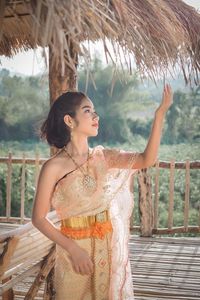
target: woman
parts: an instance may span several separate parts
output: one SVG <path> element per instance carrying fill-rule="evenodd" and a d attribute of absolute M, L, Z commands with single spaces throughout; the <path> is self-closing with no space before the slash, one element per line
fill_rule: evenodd
<path fill-rule="evenodd" d="M 92 299 L 98 300 L 109 299 L 116 300 L 120 299 L 127 300 L 134 299 L 128 248 L 130 218 L 133 206 L 133 195 L 130 189 L 132 175 L 139 169 L 152 166 L 156 162 L 160 142 L 164 117 L 172 102 L 172 91 L 169 85 L 164 86 L 162 102 L 156 110 L 150 137 L 143 153 L 104 148 L 101 144 L 91 149 L 88 144 L 88 137 L 98 135 L 99 118 L 92 102 L 87 96 L 79 92 L 68 92 L 60 96 L 53 104 L 46 119 L 41 128 L 41 137 L 45 137 L 49 144 L 61 149 L 43 164 L 40 173 L 35 198 L 32 217 L 32 222 L 39 230 L 56 244 L 55 279 L 56 300 L 79 299 L 87 300 Z M 52 204 L 61 220 L 60 228 L 55 227 L 46 216 Z"/>

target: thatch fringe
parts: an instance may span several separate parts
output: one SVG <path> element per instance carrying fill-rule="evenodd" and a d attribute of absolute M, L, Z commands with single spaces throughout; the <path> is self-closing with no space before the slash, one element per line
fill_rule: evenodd
<path fill-rule="evenodd" d="M 65 66 L 72 68 L 75 72 L 75 67 L 76 63 L 70 53 L 69 45 L 73 45 L 73 49 L 88 62 L 90 59 L 90 53 L 89 48 L 83 41 L 93 41 L 102 40 L 104 45 L 105 54 L 110 56 L 114 63 L 118 61 L 124 62 L 131 71 L 131 57 L 135 58 L 136 65 L 141 74 L 147 74 L 151 77 L 156 77 L 169 71 L 176 67 L 177 63 L 183 70 L 186 82 L 191 81 L 193 78 L 198 84 L 199 80 L 198 74 L 200 70 L 200 14 L 193 8 L 180 0 L 114 0 L 110 1 L 88 0 L 75 0 L 71 1 L 57 0 L 49 0 L 13 1 L 15 0 L 6 2 L 0 44 L 0 54 L 11 56 L 22 49 L 26 50 L 30 48 L 34 48 L 38 46 L 51 46 L 56 57 L 61 61 L 63 75 Z"/>

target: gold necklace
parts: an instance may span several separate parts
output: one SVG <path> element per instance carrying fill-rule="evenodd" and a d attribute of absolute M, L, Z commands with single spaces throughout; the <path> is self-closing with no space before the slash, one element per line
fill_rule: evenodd
<path fill-rule="evenodd" d="M 89 175 L 89 161 L 88 163 L 90 155 L 89 154 L 89 147 L 88 149 L 87 166 L 87 170 L 86 174 L 83 170 L 82 166 L 78 165 L 76 161 L 73 158 L 67 151 L 65 147 L 64 146 L 64 150 L 69 157 L 71 158 L 74 163 L 82 173 L 83 174 L 83 178 L 82 182 L 83 186 L 87 189 L 92 189 L 96 188 L 97 182 L 96 184 L 96 180 L 93 177 Z"/>

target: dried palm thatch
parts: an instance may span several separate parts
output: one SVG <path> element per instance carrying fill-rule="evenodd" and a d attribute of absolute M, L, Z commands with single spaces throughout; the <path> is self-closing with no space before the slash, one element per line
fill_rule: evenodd
<path fill-rule="evenodd" d="M 131 71 L 131 60 L 133 56 L 140 74 L 147 74 L 154 78 L 158 75 L 165 74 L 166 70 L 171 71 L 178 66 L 182 68 L 186 83 L 194 79 L 198 85 L 200 66 L 200 14 L 193 8 L 180 0 L 82 0 L 9 0 L 11 1 L 1 0 L 0 17 L 1 32 L 0 37 L 0 55 L 11 56 L 23 49 L 35 48 L 39 46 L 50 46 L 56 58 L 60 59 L 62 66 L 62 73 L 67 65 L 76 72 L 76 56 L 72 55 L 71 48 L 80 56 L 84 57 L 87 63 L 90 59 L 90 47 L 83 41 L 93 41 L 102 40 L 106 56 L 110 56 L 113 62 L 125 61 L 127 66 Z"/>

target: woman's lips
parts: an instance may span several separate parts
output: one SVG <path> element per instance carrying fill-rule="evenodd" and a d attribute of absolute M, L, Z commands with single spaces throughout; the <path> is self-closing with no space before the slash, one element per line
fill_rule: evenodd
<path fill-rule="evenodd" d="M 95 124 L 91 126 L 96 127 L 98 128 L 100 126 L 97 124 Z"/>

